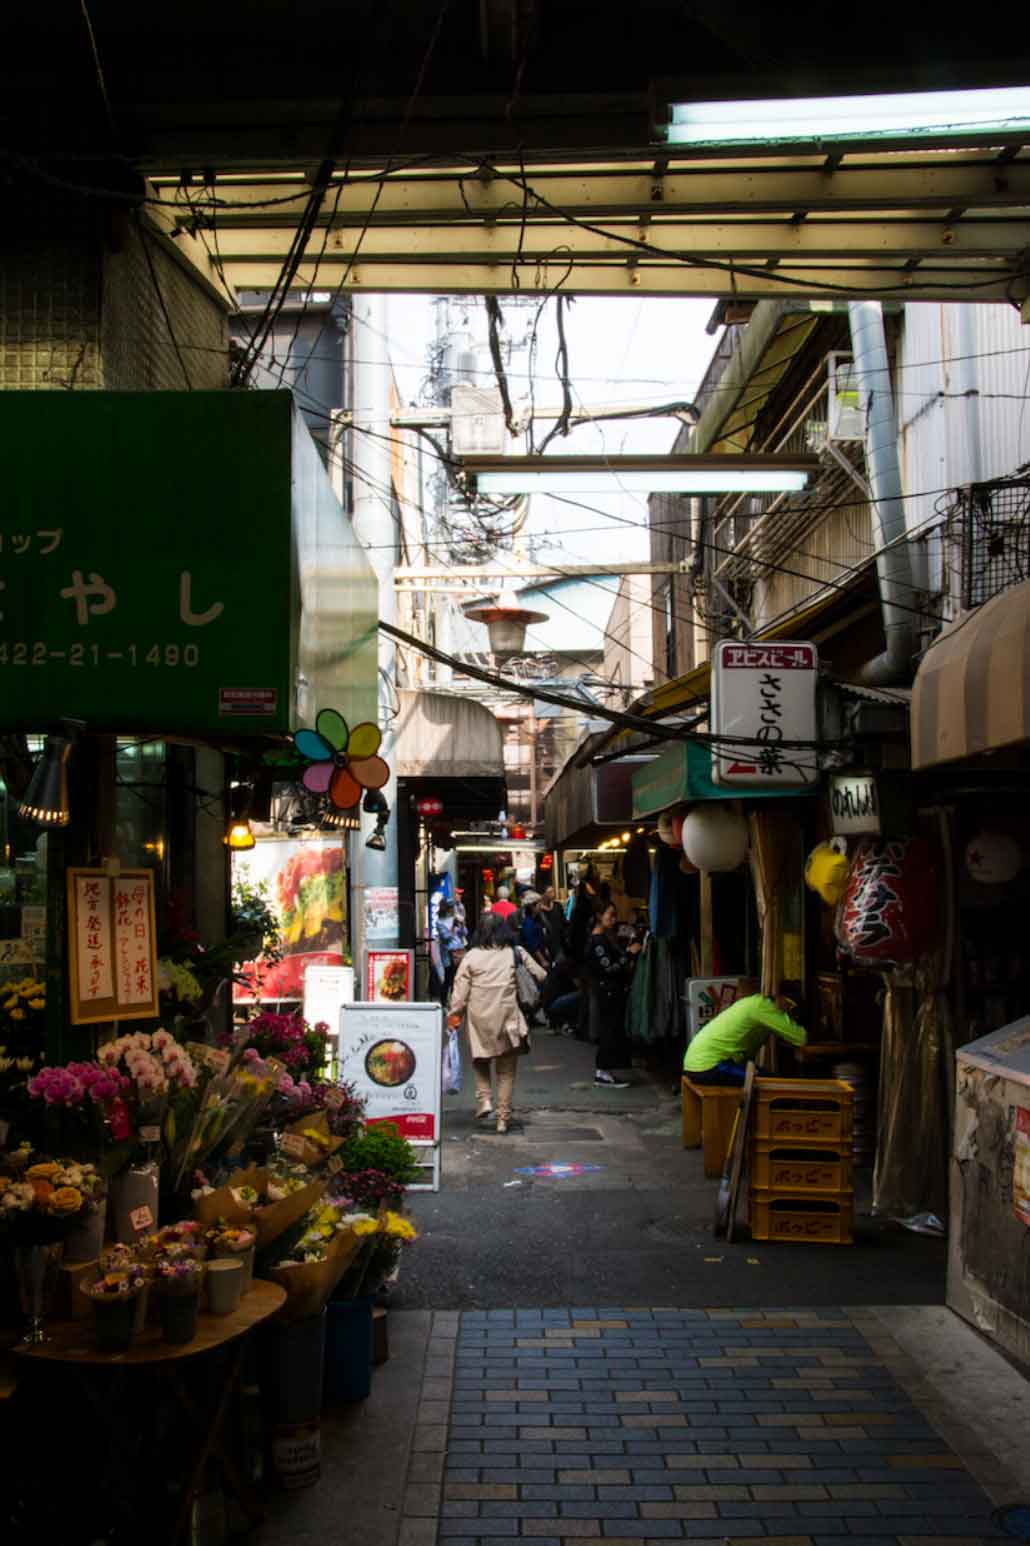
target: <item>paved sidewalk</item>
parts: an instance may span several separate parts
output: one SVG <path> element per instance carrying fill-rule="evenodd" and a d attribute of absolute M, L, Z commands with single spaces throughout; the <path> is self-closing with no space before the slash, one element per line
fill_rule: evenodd
<path fill-rule="evenodd" d="M 686 1538 L 780 1546 L 839 1546 L 857 1536 L 856 1546 L 955 1546 L 996 1537 L 990 1508 L 1005 1497 L 1005 1475 L 987 1492 L 920 1409 L 933 1407 L 932 1392 L 876 1312 L 634 1309 L 594 1305 L 567 1310 L 483 1311 L 436 1318 L 399 1533 L 399 1546 L 476 1546 L 511 1538 L 546 1546 L 629 1546 Z"/>

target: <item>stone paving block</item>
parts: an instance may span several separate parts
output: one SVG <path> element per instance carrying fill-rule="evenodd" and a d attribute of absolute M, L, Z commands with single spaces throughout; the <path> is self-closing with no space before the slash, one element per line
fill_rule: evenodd
<path fill-rule="evenodd" d="M 603 1530 L 603 1522 L 599 1519 L 585 1519 L 581 1520 L 561 1519 L 551 1522 L 547 1533 L 552 1534 L 556 1531 L 560 1532 L 560 1538 L 566 1540 L 576 1540 L 577 1546 L 581 1538 L 599 1538 Z M 543 1521 L 527 1521 L 523 1529 L 523 1535 L 536 1537 L 543 1536 L 545 1532 Z"/>
<path fill-rule="evenodd" d="M 637 1517 L 637 1510 L 635 1504 L 624 1502 L 602 1502 L 585 1500 L 581 1502 L 563 1502 L 560 1506 L 561 1517 L 580 1518 L 613 1519 L 625 1520 Z"/>
<path fill-rule="evenodd" d="M 634 1501 L 640 1503 L 646 1501 L 673 1500 L 672 1485 L 640 1484 L 634 1483 L 628 1486 L 602 1485 L 597 1486 L 597 1497 L 603 1501 Z"/>
<path fill-rule="evenodd" d="M 647 1519 L 666 1519 L 691 1520 L 712 1519 L 718 1517 L 716 1505 L 711 1502 L 700 1502 L 688 1503 L 673 1501 L 644 1502 L 640 1508 L 641 1517 Z"/>
<path fill-rule="evenodd" d="M 594 1500 L 594 1487 L 587 1485 L 574 1485 L 568 1484 L 546 1485 L 527 1484 L 522 1487 L 521 1496 L 528 1499 L 563 1502 L 581 1502 Z"/>
<path fill-rule="evenodd" d="M 738 1459 L 735 1455 L 715 1453 L 711 1454 L 670 1454 L 665 1456 L 665 1462 L 668 1468 L 674 1470 L 697 1470 L 718 1469 L 735 1470 L 738 1466 Z M 765 1461 L 765 1456 L 755 1458 Z"/>
<path fill-rule="evenodd" d="M 553 1502 L 520 1500 L 516 1502 L 482 1503 L 481 1508 L 482 1517 L 498 1518 L 541 1519 L 547 1518 L 552 1519 L 557 1518 L 559 1505 Z"/>
<path fill-rule="evenodd" d="M 435 1518 L 403 1517 L 399 1520 L 397 1546 L 436 1546 L 438 1523 Z"/>
<path fill-rule="evenodd" d="M 439 1534 L 442 1539 L 456 1536 L 478 1540 L 482 1538 L 501 1537 L 513 1537 L 519 1534 L 518 1520 L 486 1520 L 481 1518 L 474 1520 L 464 1519 L 441 1519 L 439 1523 Z M 435 1546 L 435 1543 L 426 1542 L 426 1546 Z"/>
<path fill-rule="evenodd" d="M 446 1483 L 444 1487 L 444 1497 L 449 1500 L 515 1500 L 519 1492 L 514 1484 L 482 1483 L 477 1484 L 461 1483 Z"/>
<path fill-rule="evenodd" d="M 480 1505 L 475 1501 L 444 1500 L 438 1512 L 442 1518 L 478 1518 L 480 1514 Z"/>
<path fill-rule="evenodd" d="M 440 1451 L 414 1454 L 410 1456 L 407 1475 L 409 1483 L 440 1483 L 444 1474 L 447 1455 Z"/>
<path fill-rule="evenodd" d="M 682 1539 L 682 1529 L 678 1521 L 666 1520 L 622 1521 L 617 1527 L 613 1527 L 610 1533 L 614 1534 L 618 1533 L 619 1537 L 636 1543 L 641 1540 L 662 1540 L 670 1538 Z"/>
<path fill-rule="evenodd" d="M 686 1485 L 676 1484 L 673 1489 L 675 1498 L 681 1502 L 724 1501 L 748 1501 L 752 1498 L 749 1489 L 743 1486 L 718 1484 Z"/>
<path fill-rule="evenodd" d="M 631 1477 L 629 1470 L 610 1469 L 576 1470 L 561 1470 L 558 1474 L 559 1482 L 569 1484 L 615 1485 L 629 1484 Z"/>
<path fill-rule="evenodd" d="M 423 1517 L 433 1517 L 440 1511 L 441 1491 L 439 1484 L 433 1483 L 419 1483 L 409 1481 L 404 1493 L 402 1512 L 404 1516 Z"/>
<path fill-rule="evenodd" d="M 443 1451 L 447 1450 L 448 1431 L 445 1423 L 437 1425 L 417 1425 L 414 1430 L 412 1442 L 412 1452 L 437 1451 Z"/>

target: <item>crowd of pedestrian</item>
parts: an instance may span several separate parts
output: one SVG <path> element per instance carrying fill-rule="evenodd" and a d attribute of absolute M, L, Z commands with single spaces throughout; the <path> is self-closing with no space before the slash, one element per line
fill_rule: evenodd
<path fill-rule="evenodd" d="M 475 1076 L 477 1120 L 485 1121 L 496 1114 L 498 1132 L 508 1132 L 518 1055 L 527 1050 L 533 1025 L 596 1044 L 594 1083 L 609 1090 L 627 1088 L 629 1081 L 619 1074 L 629 1063 L 625 1034 L 626 1002 L 640 944 L 621 927 L 607 887 L 590 867 L 583 872 L 563 909 L 552 885 L 540 892 L 526 887 L 513 899 L 509 888 L 502 885 L 485 905 L 477 927 L 469 939 L 460 891 L 455 902 L 442 902 L 437 915 L 435 942 L 442 978 L 442 997 L 451 1027 L 466 1023 Z M 520 971 L 533 979 L 535 1004 L 520 998 Z"/>

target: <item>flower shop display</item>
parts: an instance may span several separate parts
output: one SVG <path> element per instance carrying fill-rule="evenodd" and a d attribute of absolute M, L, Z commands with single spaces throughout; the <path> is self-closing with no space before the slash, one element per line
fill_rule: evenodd
<path fill-rule="evenodd" d="M 69 1266 L 97 1260 L 103 1247 L 107 1213 L 107 1183 L 97 1167 L 90 1162 L 65 1162 L 55 1182 L 57 1186 L 67 1186 L 78 1190 L 83 1194 L 84 1204 L 78 1219 L 69 1232 L 64 1243 L 63 1262 Z"/>
<path fill-rule="evenodd" d="M 254 1229 L 258 1250 L 271 1243 L 297 1222 L 324 1194 L 326 1182 L 314 1178 L 306 1167 L 299 1166 L 283 1170 L 253 1166 L 233 1173 L 225 1185 L 215 1189 L 199 1189 L 194 1198 L 194 1210 L 201 1225 L 209 1230 L 222 1221 L 241 1229 Z"/>
<path fill-rule="evenodd" d="M 353 1135 L 339 1151 L 341 1170 L 337 1185 L 344 1188 L 353 1209 L 374 1212 L 383 1204 L 393 1207 L 398 1206 L 407 1185 L 418 1178 L 418 1165 L 412 1147 L 391 1123 L 376 1123 Z"/>
<path fill-rule="evenodd" d="M 317 1078 L 325 1066 L 330 1028 L 324 1021 L 310 1026 L 300 1013 L 281 1014 L 265 1011 L 247 1021 L 230 1036 L 223 1039 L 223 1045 L 237 1044 L 252 1050 L 262 1059 L 275 1058 L 295 1080 Z"/>
<path fill-rule="evenodd" d="M 192 1254 L 162 1256 L 154 1264 L 154 1282 L 160 1296 L 160 1310 L 164 1341 L 175 1344 L 186 1344 L 196 1336 L 200 1292 L 204 1281 L 205 1265 Z"/>
<path fill-rule="evenodd" d="M 366 1399 L 370 1391 L 374 1354 L 374 1297 L 396 1268 L 403 1247 L 418 1238 L 413 1223 L 395 1210 L 383 1208 L 377 1213 L 345 1213 L 344 1220 L 359 1240 L 359 1248 L 328 1302 L 325 1385 L 329 1399 L 346 1402 Z"/>
<path fill-rule="evenodd" d="M 210 1313 L 221 1316 L 230 1314 L 239 1308 L 243 1287 L 243 1263 L 239 1257 L 226 1256 L 213 1259 L 206 1264 L 207 1307 Z"/>
<path fill-rule="evenodd" d="M 330 1128 L 329 1113 L 324 1109 L 298 1119 L 290 1124 L 283 1133 L 279 1145 L 279 1151 L 291 1159 L 313 1168 L 322 1164 L 342 1146 L 344 1139 L 333 1135 Z"/>
<path fill-rule="evenodd" d="M 344 1199 L 323 1199 L 303 1216 L 293 1230 L 261 1255 L 258 1273 L 286 1289 L 287 1301 L 281 1313 L 285 1320 L 299 1320 L 319 1313 L 360 1247 L 360 1238 L 347 1223 Z"/>
<path fill-rule="evenodd" d="M 256 1238 L 256 1230 L 231 1225 L 220 1217 L 207 1232 L 206 1237 L 212 1259 L 230 1258 L 240 1260 L 242 1267 L 242 1293 L 246 1293 L 252 1285 Z"/>
<path fill-rule="evenodd" d="M 105 1351 L 116 1352 L 124 1351 L 130 1347 L 137 1331 L 137 1314 L 140 1297 L 147 1285 L 145 1276 L 134 1261 L 128 1260 L 125 1265 L 105 1270 L 97 1277 L 80 1284 L 81 1290 L 92 1303 L 94 1322 L 94 1339 L 97 1347 Z"/>
<path fill-rule="evenodd" d="M 67 1182 L 68 1165 L 62 1161 L 40 1160 L 14 1173 L 0 1174 L 0 1226 L 12 1246 L 21 1307 L 27 1323 L 22 1342 L 34 1346 L 46 1341 L 45 1318 L 54 1289 L 62 1245 L 87 1206 L 84 1192 Z"/>

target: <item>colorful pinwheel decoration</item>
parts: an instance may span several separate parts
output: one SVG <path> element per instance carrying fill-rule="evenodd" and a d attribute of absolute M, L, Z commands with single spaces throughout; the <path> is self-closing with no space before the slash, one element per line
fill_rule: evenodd
<path fill-rule="evenodd" d="M 296 750 L 311 763 L 303 775 L 303 785 L 313 793 L 327 794 L 332 805 L 339 810 L 349 810 L 361 800 L 363 791 L 381 789 L 389 779 L 389 765 L 377 754 L 382 734 L 375 724 L 365 721 L 350 730 L 342 716 L 335 709 L 323 709 L 316 716 L 316 730 L 300 729 L 291 736 Z"/>

